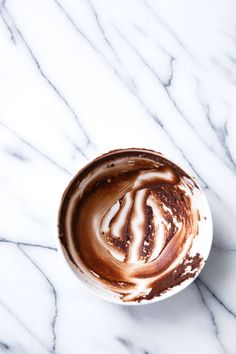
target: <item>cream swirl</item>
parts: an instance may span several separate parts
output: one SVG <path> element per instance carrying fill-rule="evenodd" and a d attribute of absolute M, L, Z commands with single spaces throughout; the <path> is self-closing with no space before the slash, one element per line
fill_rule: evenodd
<path fill-rule="evenodd" d="M 194 181 L 182 170 L 159 154 L 145 150 L 132 149 L 115 151 L 102 156 L 90 164 L 75 177 L 65 194 L 59 217 L 60 237 L 73 263 L 81 269 L 81 262 L 87 272 L 99 282 L 120 295 L 123 301 L 140 301 L 144 299 L 151 299 L 188 278 L 193 277 L 202 265 L 202 259 L 199 254 L 189 256 L 192 244 L 198 232 L 199 212 L 193 201 L 194 191 L 197 187 Z"/>

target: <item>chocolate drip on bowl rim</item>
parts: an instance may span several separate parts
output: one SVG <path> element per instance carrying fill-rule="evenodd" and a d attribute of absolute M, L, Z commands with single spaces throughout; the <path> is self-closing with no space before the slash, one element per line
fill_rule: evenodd
<path fill-rule="evenodd" d="M 212 228 L 210 212 L 203 193 L 195 181 L 179 167 L 159 153 L 144 149 L 123 149 L 112 151 L 97 158 L 82 169 L 75 177 L 67 188 L 63 196 L 59 213 L 59 239 L 62 246 L 63 252 L 74 271 L 91 288 L 97 292 L 110 294 L 105 297 L 109 300 L 121 303 L 150 302 L 177 292 L 198 275 L 204 264 L 209 253 L 212 236 Z"/>

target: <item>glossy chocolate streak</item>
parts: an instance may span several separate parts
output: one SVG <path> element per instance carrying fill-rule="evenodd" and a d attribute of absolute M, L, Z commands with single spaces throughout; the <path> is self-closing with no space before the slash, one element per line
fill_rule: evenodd
<path fill-rule="evenodd" d="M 70 258 L 77 267 L 81 268 L 81 262 L 87 271 L 99 282 L 120 295 L 123 301 L 139 301 L 157 296 L 187 279 L 195 276 L 202 264 L 202 258 L 198 253 L 190 257 L 190 252 L 193 241 L 198 232 L 199 213 L 192 202 L 194 190 L 197 186 L 193 180 L 182 170 L 159 154 L 148 150 L 129 149 L 115 151 L 102 156 L 89 165 L 77 175 L 68 188 L 63 199 L 59 217 L 60 238 Z"/>

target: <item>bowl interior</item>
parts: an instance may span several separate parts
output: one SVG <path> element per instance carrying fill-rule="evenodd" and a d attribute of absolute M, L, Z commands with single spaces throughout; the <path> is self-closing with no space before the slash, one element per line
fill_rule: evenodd
<path fill-rule="evenodd" d="M 113 151 L 99 157 L 92 161 L 81 170 L 77 174 L 70 183 L 63 195 L 59 212 L 59 219 L 58 223 L 59 227 L 58 247 L 67 264 L 77 277 L 81 283 L 90 291 L 97 296 L 108 301 L 124 305 L 136 305 L 140 304 L 151 303 L 165 299 L 177 293 L 188 286 L 198 275 L 202 268 L 197 272 L 194 278 L 190 278 L 168 290 L 160 295 L 149 300 L 143 300 L 140 302 L 135 302 L 131 301 L 127 302 L 123 302 L 118 293 L 110 291 L 108 287 L 101 285 L 78 258 L 76 254 L 76 250 L 71 247 L 71 252 L 67 246 L 66 248 L 62 236 L 65 236 L 66 229 L 61 226 L 66 224 L 67 203 L 69 198 L 73 198 L 73 188 L 79 186 L 76 191 L 82 196 L 88 185 L 96 179 L 96 171 L 103 168 L 103 171 L 107 171 L 107 175 L 109 176 L 111 168 L 119 170 L 123 161 L 120 157 L 119 152 L 120 151 L 124 154 L 124 150 L 117 150 L 119 151 Z M 199 211 L 200 217 L 198 234 L 193 243 L 191 250 L 191 252 L 200 254 L 205 262 L 209 254 L 212 242 L 212 220 L 210 210 L 204 194 L 199 185 L 195 190 L 193 201 Z M 144 149 L 125 149 L 127 156 L 132 156 L 132 153 L 142 153 L 159 156 L 163 159 L 164 158 L 162 154 Z M 107 167 L 107 156 L 111 157 L 112 166 Z M 132 164 L 126 164 L 126 170 L 132 170 Z M 72 245 L 72 240 L 68 239 L 67 242 Z M 73 259 L 75 257 L 77 257 L 76 265 Z M 193 181 L 197 184 L 195 180 Z"/>

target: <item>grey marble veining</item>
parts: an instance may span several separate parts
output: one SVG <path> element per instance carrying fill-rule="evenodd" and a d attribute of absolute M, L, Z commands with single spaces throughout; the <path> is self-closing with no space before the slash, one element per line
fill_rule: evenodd
<path fill-rule="evenodd" d="M 1 198 L 0 247 L 0 353 L 126 354 L 219 353 L 236 354 L 235 334 L 236 328 L 236 238 L 235 234 L 236 206 L 236 36 L 235 16 L 236 5 L 233 0 L 220 1 L 154 0 L 123 1 L 91 0 L 0 0 L 0 7 L 0 193 Z M 121 307 L 107 303 L 95 298 L 79 286 L 76 280 L 60 259 L 56 247 L 56 224 L 58 205 L 63 191 L 73 174 L 89 160 L 101 153 L 114 148 L 135 146 L 151 148 L 164 153 L 196 177 L 204 189 L 212 210 L 214 225 L 214 241 L 208 263 L 198 279 L 187 289 L 166 301 L 151 305 L 138 307 Z"/>

